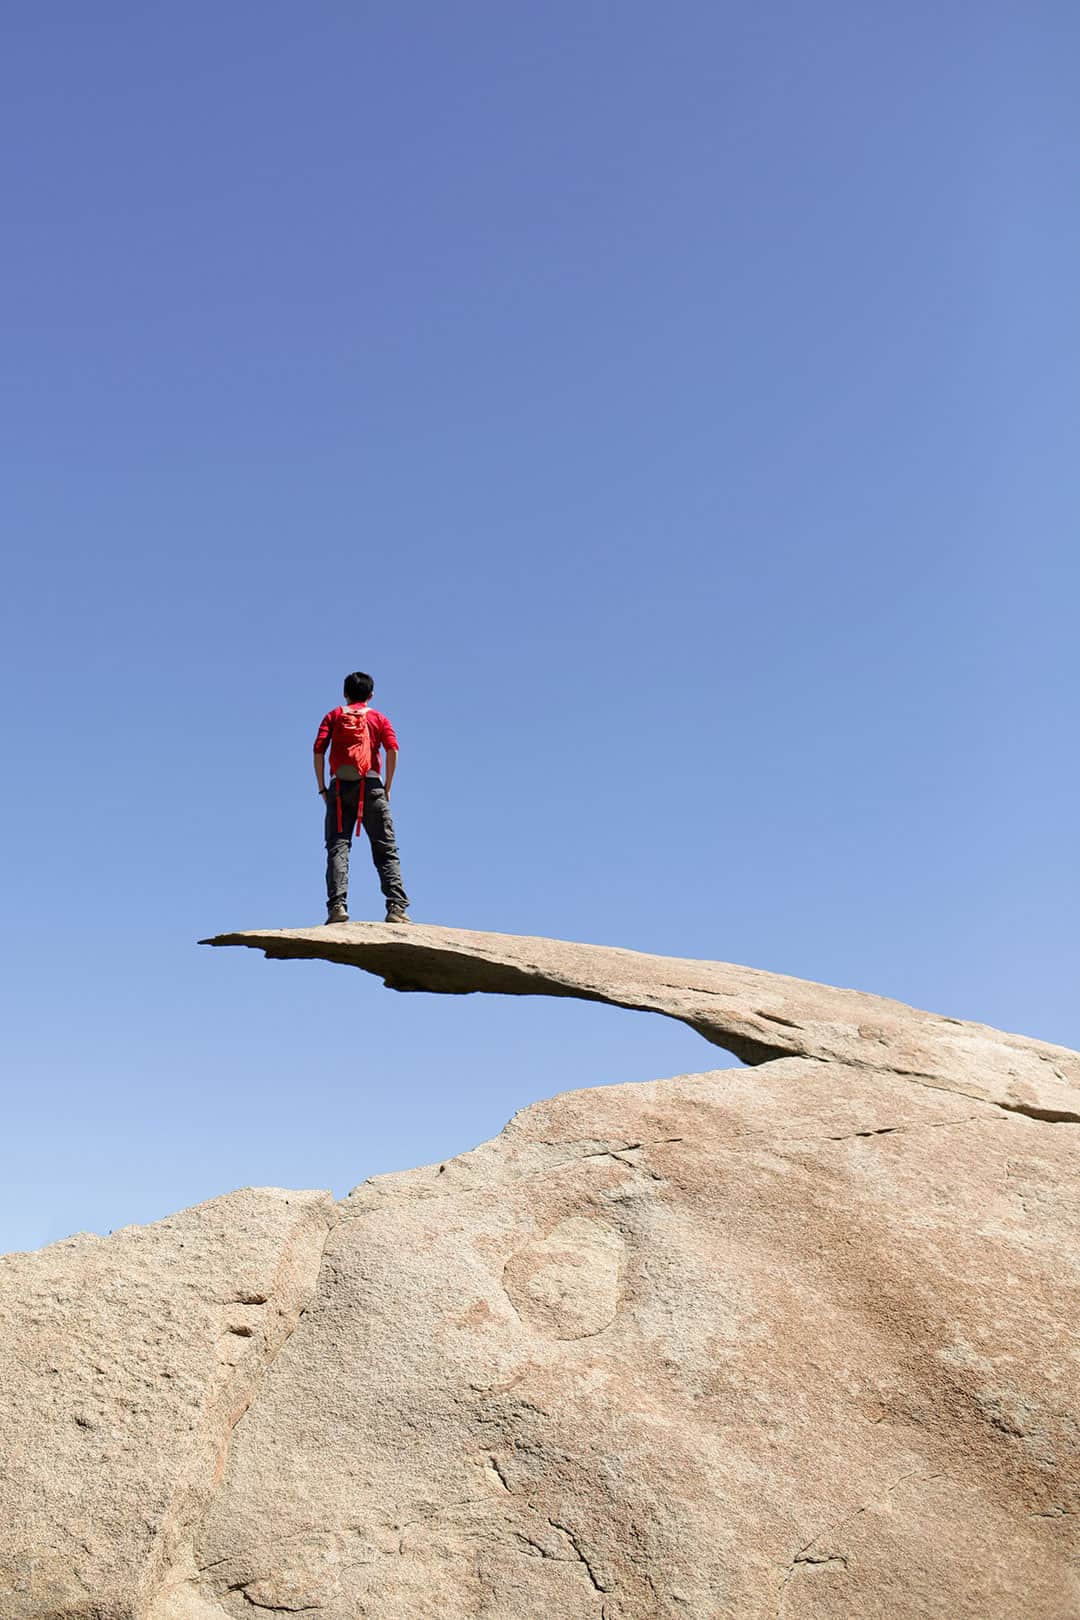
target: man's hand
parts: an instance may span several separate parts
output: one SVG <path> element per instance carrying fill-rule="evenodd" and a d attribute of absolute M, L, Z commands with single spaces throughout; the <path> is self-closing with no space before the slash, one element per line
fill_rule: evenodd
<path fill-rule="evenodd" d="M 313 760 L 318 792 L 321 797 L 325 796 L 327 789 L 325 782 L 325 753 L 315 749 Z"/>

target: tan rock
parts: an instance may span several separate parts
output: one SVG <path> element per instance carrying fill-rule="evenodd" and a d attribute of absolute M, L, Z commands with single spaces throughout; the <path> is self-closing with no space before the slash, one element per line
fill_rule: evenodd
<path fill-rule="evenodd" d="M 323 1245 L 335 1212 L 330 1194 L 267 1189 L 232 1193 L 145 1228 L 129 1228 L 104 1238 L 83 1234 L 36 1253 L 0 1257 L 0 1617 L 4 1620 L 140 1620 L 163 1578 L 179 1561 L 222 1473 L 230 1433 L 314 1290 Z"/>
<path fill-rule="evenodd" d="M 1080 1612 L 1076 1344 L 1070 1331 L 1080 1299 L 1073 1131 L 858 1068 L 786 1059 L 761 1068 L 569 1094 L 526 1110 L 496 1142 L 461 1160 L 357 1188 L 329 1242 L 317 1297 L 236 1433 L 227 1472 L 198 1544 L 199 1594 L 236 1620 L 261 1604 L 342 1620 L 497 1617 L 557 1620 L 803 1620 L 930 1616 L 946 1620 L 1063 1620 Z"/>
<path fill-rule="evenodd" d="M 1 1502 L 0 1563 L 24 1607 L 0 1611 L 7 1620 L 245 1620 L 262 1612 L 362 1620 L 1076 1620 L 1080 1612 L 1080 1379 L 1075 1328 L 1080 1292 L 1077 1054 L 867 997 L 717 964 L 673 962 L 591 947 L 375 925 L 233 937 L 280 954 L 330 955 L 415 987 L 582 995 L 680 1016 L 757 1067 L 570 1093 L 524 1110 L 496 1140 L 447 1163 L 372 1180 L 345 1198 L 323 1248 L 327 1206 L 312 1194 L 295 1286 L 238 1285 L 292 1301 L 229 1397 L 240 1368 L 214 1371 L 236 1281 L 290 1248 L 280 1193 L 234 1195 L 155 1227 L 16 1257 L 0 1298 L 35 1348 L 29 1373 L 5 1357 L 3 1444 L 35 1436 Z M 99 1364 L 107 1369 L 112 1414 L 131 1396 L 141 1424 L 110 1457 L 115 1491 L 103 1491 L 104 1453 L 86 1469 L 70 1431 Z M 160 1354 L 149 1324 L 163 1319 L 186 1399 L 148 1377 Z M 192 1221 L 213 1226 L 196 1263 L 176 1243 Z"/>

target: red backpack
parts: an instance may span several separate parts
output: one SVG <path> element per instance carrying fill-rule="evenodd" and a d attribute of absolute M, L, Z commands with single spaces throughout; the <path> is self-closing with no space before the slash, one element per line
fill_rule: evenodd
<path fill-rule="evenodd" d="M 348 762 L 356 768 L 362 781 L 368 772 L 374 768 L 374 751 L 368 719 L 369 706 L 365 704 L 362 708 L 343 707 L 336 719 L 335 725 L 338 735 L 339 746 Z M 334 754 L 340 751 L 335 747 Z"/>
<path fill-rule="evenodd" d="M 331 753 L 331 768 L 335 773 L 346 760 L 358 770 L 360 781 L 356 822 L 357 832 L 361 831 L 364 800 L 364 780 L 368 771 L 374 769 L 376 752 L 367 718 L 370 707 L 366 703 L 362 708 L 342 707 L 334 720 L 334 737 Z M 336 803 L 337 831 L 342 832 L 343 822 L 340 778 L 336 778 Z"/>

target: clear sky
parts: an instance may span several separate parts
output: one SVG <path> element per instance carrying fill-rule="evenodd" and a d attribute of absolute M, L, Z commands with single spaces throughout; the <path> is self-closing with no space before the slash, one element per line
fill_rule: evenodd
<path fill-rule="evenodd" d="M 417 919 L 724 958 L 889 995 L 1078 1046 L 1077 811 L 1080 15 L 1071 3 L 649 0 L 140 3 L 8 7 L 2 69 L 4 401 L 3 1112 L 0 1249 L 147 1220 L 245 1183 L 348 1188 L 368 1174 L 450 1156 L 494 1134 L 516 1107 L 562 1088 L 711 1068 L 726 1060 L 676 1023 L 577 1003 L 393 996 L 351 970 L 198 948 L 219 929 L 315 924 L 323 917 L 321 817 L 309 760 L 314 731 L 348 669 L 369 669 L 403 742 L 394 809 Z M 365 851 L 350 896 L 354 916 L 382 915 Z"/>

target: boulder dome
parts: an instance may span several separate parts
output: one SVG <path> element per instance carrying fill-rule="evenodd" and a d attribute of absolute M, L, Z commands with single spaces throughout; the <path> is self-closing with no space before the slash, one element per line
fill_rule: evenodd
<path fill-rule="evenodd" d="M 353 926 L 226 935 L 212 942 L 360 966 L 398 989 L 576 996 L 675 1016 L 751 1066 L 567 1093 L 525 1108 L 496 1139 L 449 1162 L 372 1179 L 335 1204 L 328 1193 L 245 1189 L 143 1228 L 75 1239 L 0 1261 L 0 1617 L 4 1620 L 246 1620 L 265 1612 L 342 1620 L 1069 1620 L 1080 1612 L 1080 1382 L 1077 1371 L 1080 1054 L 866 995 L 730 965 L 431 927 Z"/>

